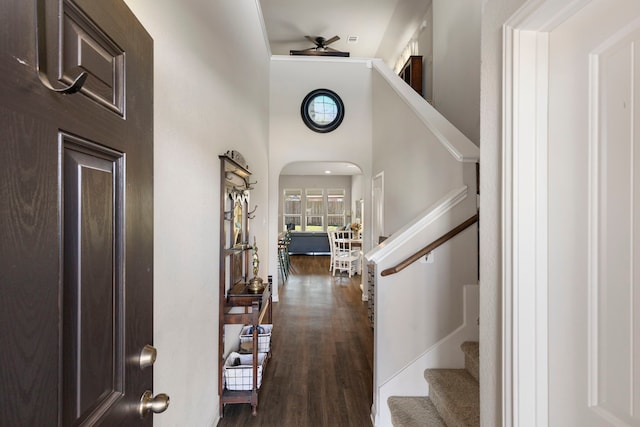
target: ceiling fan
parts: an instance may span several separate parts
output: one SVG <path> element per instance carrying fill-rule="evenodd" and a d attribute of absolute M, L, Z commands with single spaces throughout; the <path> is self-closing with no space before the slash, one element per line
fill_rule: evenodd
<path fill-rule="evenodd" d="M 327 46 L 330 44 L 340 39 L 337 35 L 327 40 L 324 37 L 318 36 L 317 37 L 305 36 L 305 38 L 315 44 L 315 46 L 307 49 L 301 50 L 290 50 L 290 55 L 298 55 L 321 56 L 348 57 L 350 56 L 350 52 L 345 52 L 339 51 Z"/>

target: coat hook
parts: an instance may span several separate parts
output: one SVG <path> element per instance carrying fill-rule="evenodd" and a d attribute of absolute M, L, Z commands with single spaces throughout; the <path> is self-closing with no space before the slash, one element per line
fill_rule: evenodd
<path fill-rule="evenodd" d="M 47 20 L 46 15 L 46 8 L 47 0 L 38 0 L 36 3 L 36 40 L 37 62 L 36 69 L 40 80 L 43 85 L 50 90 L 59 93 L 68 94 L 72 94 L 80 91 L 88 76 L 88 73 L 84 71 L 79 74 L 70 86 L 59 88 L 55 88 L 52 84 L 45 70 L 47 70 L 47 42 L 45 21 Z"/>
<path fill-rule="evenodd" d="M 253 215 L 256 211 L 258 206 L 256 205 L 253 211 L 247 212 L 247 218 L 250 219 L 254 219 L 255 217 L 255 215 Z"/>
<path fill-rule="evenodd" d="M 39 75 L 41 81 L 44 86 L 51 90 L 55 92 L 66 94 L 72 94 L 80 91 L 86 80 L 88 76 L 88 72 L 83 72 L 74 80 L 72 84 L 67 87 L 63 88 L 56 88 L 52 86 L 48 78 L 44 73 L 40 72 Z"/>

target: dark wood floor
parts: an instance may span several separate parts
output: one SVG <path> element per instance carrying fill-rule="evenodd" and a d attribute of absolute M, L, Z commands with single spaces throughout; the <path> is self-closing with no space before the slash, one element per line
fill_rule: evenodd
<path fill-rule="evenodd" d="M 218 427 L 230 426 L 317 427 L 321 426 L 342 427 L 371 426 L 370 414 L 372 398 L 373 335 L 367 317 L 367 307 L 360 290 L 361 277 L 332 277 L 328 272 L 329 256 L 292 256 L 294 271 L 279 289 L 279 301 L 273 308 L 272 357 L 265 370 L 259 397 L 258 414 L 252 417 L 250 404 L 226 405 Z"/>

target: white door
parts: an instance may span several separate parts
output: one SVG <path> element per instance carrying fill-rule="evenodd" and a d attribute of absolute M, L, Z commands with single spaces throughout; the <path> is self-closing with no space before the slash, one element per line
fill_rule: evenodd
<path fill-rule="evenodd" d="M 548 341 L 549 426 L 640 426 L 640 0 L 594 0 L 549 33 L 548 190 Z"/>

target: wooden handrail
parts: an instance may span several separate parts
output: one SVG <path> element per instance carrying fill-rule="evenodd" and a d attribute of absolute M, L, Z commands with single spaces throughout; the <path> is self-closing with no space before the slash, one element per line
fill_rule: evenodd
<path fill-rule="evenodd" d="M 395 266 L 384 270 L 381 272 L 381 276 L 387 276 L 398 272 L 404 269 L 422 257 L 426 255 L 458 234 L 477 222 L 480 215 L 476 214 L 465 221 L 440 237 L 419 251 L 404 260 Z"/>

